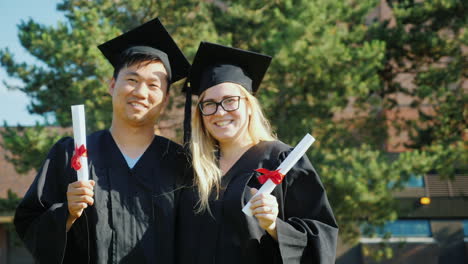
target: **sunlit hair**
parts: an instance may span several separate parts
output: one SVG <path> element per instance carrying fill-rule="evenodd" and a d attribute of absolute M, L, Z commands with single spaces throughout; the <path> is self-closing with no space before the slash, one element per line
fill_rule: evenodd
<path fill-rule="evenodd" d="M 195 179 L 195 185 L 197 186 L 200 199 L 198 204 L 197 213 L 210 209 L 208 202 L 213 191 L 217 199 L 220 190 L 221 184 L 222 173 L 218 165 L 216 154 L 218 150 L 218 142 L 212 137 L 204 126 L 200 109 L 197 106 L 192 118 L 192 135 L 190 144 L 193 160 L 192 159 Z M 262 111 L 258 100 L 243 87 L 236 84 L 240 89 L 241 93 L 245 98 L 246 106 L 250 108 L 251 112 L 249 118 L 247 131 L 253 143 L 256 144 L 262 141 L 269 141 L 276 140 L 276 136 L 272 133 L 270 125 L 268 121 L 265 117 Z M 203 92 L 199 97 L 197 104 L 201 102 L 205 96 Z"/>

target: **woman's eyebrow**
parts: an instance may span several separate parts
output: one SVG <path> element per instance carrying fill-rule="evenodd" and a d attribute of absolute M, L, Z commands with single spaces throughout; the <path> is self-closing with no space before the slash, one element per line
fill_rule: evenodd
<path fill-rule="evenodd" d="M 221 100 L 225 99 L 229 97 L 242 96 L 240 95 L 224 95 L 221 99 Z M 206 98 L 202 101 L 217 101 L 213 98 Z"/>

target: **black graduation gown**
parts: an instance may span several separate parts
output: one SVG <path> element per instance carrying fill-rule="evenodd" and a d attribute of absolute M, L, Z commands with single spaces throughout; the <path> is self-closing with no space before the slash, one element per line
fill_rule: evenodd
<path fill-rule="evenodd" d="M 250 192 L 250 187 L 261 187 L 255 176 L 259 175 L 253 170 L 260 168 L 275 170 L 291 151 L 291 147 L 279 141 L 268 142 L 264 141 L 249 149 L 222 178 L 223 190 L 217 200 L 211 199 L 210 206 L 213 217 L 207 212 L 200 214 L 195 214 L 193 210 L 197 203 L 198 197 L 195 188 L 187 188 L 182 191 L 178 212 L 177 235 L 177 263 L 257 263 L 334 263 L 338 231 L 337 225 L 322 184 L 317 174 L 306 156 L 301 159 L 290 171 L 280 185 L 276 187 L 272 194 L 276 197 L 279 205 L 279 213 L 277 221 L 278 242 L 259 226 L 256 218 L 246 216 L 241 210 L 251 197 Z"/>
<path fill-rule="evenodd" d="M 94 205 L 85 209 L 84 213 L 72 226 L 67 234 L 66 229 L 66 222 L 68 215 L 66 195 L 68 184 L 77 180 L 76 172 L 71 168 L 70 163 L 74 147 L 72 138 L 63 138 L 54 145 L 37 176 L 16 211 L 14 222 L 17 232 L 38 263 L 170 263 L 174 263 L 175 219 L 175 207 L 178 197 L 176 189 L 177 181 L 183 173 L 186 161 L 182 148 L 175 143 L 157 135 L 134 167 L 130 169 L 108 130 L 97 132 L 87 137 L 90 178 L 96 181 L 94 192 Z"/>

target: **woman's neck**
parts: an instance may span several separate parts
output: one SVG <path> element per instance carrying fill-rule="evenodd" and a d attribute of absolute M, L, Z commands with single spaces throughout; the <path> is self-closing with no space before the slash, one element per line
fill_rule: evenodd
<path fill-rule="evenodd" d="M 248 149 L 254 145 L 254 143 L 249 136 L 243 140 L 226 142 L 222 143 L 220 141 L 220 168 L 224 175 L 237 161 Z"/>

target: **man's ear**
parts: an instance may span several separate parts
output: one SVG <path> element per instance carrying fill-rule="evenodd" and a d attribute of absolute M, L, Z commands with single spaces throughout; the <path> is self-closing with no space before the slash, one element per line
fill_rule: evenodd
<path fill-rule="evenodd" d="M 168 105 L 170 97 L 169 99 L 169 93 L 166 93 L 166 95 L 163 102 L 163 103 L 162 111 L 163 113 Z"/>
<path fill-rule="evenodd" d="M 116 80 L 115 79 L 113 76 L 109 83 L 108 93 L 112 96 L 114 91 L 115 85 Z"/>

